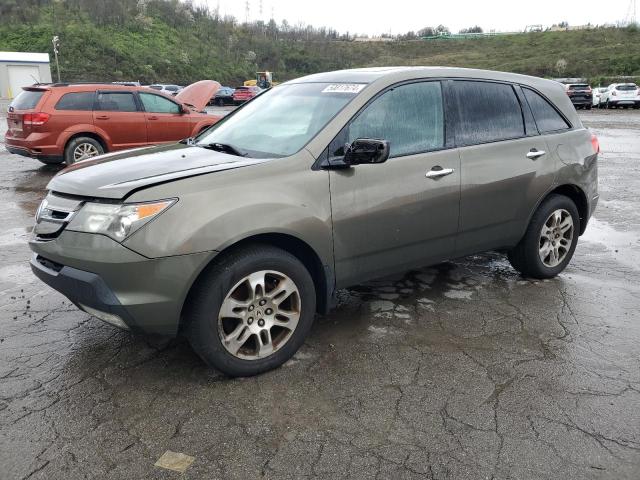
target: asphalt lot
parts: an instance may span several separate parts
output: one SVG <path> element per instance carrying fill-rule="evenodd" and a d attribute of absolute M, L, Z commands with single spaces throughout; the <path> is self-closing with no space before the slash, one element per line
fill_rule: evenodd
<path fill-rule="evenodd" d="M 0 225 L 0 431 L 0 479 L 11 479 L 272 478 L 629 479 L 640 479 L 640 128 L 639 111 L 584 111 L 579 114 L 600 138 L 600 205 L 565 274 L 551 281 L 527 281 L 518 276 L 501 254 L 483 254 L 340 291 L 340 306 L 328 316 L 318 318 L 306 345 L 282 368 L 254 378 L 230 380 L 206 368 L 183 340 L 167 342 L 135 336 L 111 327 L 77 310 L 63 297 L 35 279 L 29 270 L 27 239 L 35 210 L 55 169 L 7 153 L 0 144 Z M 153 466 L 167 449 L 196 457 L 184 475 Z M 7 125 L 0 118 L 0 135 Z"/>

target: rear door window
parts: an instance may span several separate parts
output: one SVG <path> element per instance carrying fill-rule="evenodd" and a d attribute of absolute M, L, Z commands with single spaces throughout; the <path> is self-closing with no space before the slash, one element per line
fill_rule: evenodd
<path fill-rule="evenodd" d="M 433 81 L 407 84 L 396 87 L 386 92 L 377 98 L 362 111 L 352 122 L 348 128 L 347 141 L 352 142 L 359 138 L 370 138 L 387 140 L 390 144 L 390 157 L 397 157 L 440 149 L 444 147 L 444 123 L 442 91 L 440 82 Z"/>
<path fill-rule="evenodd" d="M 528 88 L 522 88 L 526 99 L 531 109 L 538 129 L 540 133 L 546 133 L 568 129 L 570 126 L 566 121 L 548 101 L 536 92 Z"/>
<path fill-rule="evenodd" d="M 158 95 L 146 93 L 140 93 L 140 99 L 146 112 L 153 113 L 167 113 L 176 114 L 180 113 L 180 107 L 175 103 Z"/>
<path fill-rule="evenodd" d="M 523 116 L 519 102 L 512 85 L 478 81 L 457 80 L 452 82 L 458 117 L 456 132 L 456 144 L 463 146 L 519 138 L 525 135 Z"/>
<path fill-rule="evenodd" d="M 129 92 L 98 92 L 95 110 L 109 111 L 134 112 L 138 110 L 133 94 Z"/>
<path fill-rule="evenodd" d="M 45 90 L 24 90 L 16 96 L 9 106 L 16 110 L 30 110 L 35 108 L 40 100 L 44 94 Z"/>
<path fill-rule="evenodd" d="M 88 111 L 93 110 L 93 107 L 95 92 L 77 92 L 75 93 L 67 93 L 59 100 L 55 107 L 56 110 L 65 110 Z"/>

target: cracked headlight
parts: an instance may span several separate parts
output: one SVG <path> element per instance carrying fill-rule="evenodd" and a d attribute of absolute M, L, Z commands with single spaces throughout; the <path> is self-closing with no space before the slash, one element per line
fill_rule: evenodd
<path fill-rule="evenodd" d="M 174 204 L 177 199 L 168 199 L 159 201 L 139 203 L 115 204 L 87 202 L 82 207 L 74 216 L 68 226 L 67 230 L 82 232 L 104 234 L 120 242 Z"/>

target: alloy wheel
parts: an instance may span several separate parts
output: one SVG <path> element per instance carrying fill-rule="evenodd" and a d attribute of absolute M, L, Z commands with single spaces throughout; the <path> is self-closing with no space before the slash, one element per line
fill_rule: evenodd
<path fill-rule="evenodd" d="M 98 149 L 94 145 L 90 143 L 80 143 L 74 148 L 73 152 L 73 156 L 74 162 L 86 159 L 98 155 L 99 153 Z"/>
<path fill-rule="evenodd" d="M 552 268 L 557 266 L 564 261 L 570 250 L 573 241 L 574 231 L 574 223 L 571 215 L 566 209 L 558 209 L 551 213 L 543 225 L 539 240 L 539 257 L 544 265 Z"/>
<path fill-rule="evenodd" d="M 301 307 L 301 299 L 299 291 L 293 280 L 283 273 L 270 270 L 262 270 L 246 276 L 232 287 L 222 303 L 218 316 L 218 331 L 221 342 L 225 349 L 235 357 L 247 360 L 258 360 L 269 356 L 284 346 L 291 337 L 300 319 Z"/>

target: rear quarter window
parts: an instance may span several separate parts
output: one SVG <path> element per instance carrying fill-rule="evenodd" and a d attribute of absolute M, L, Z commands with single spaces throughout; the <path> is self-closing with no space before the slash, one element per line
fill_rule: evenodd
<path fill-rule="evenodd" d="M 478 81 L 457 80 L 452 83 L 457 105 L 458 119 L 456 133 L 456 143 L 462 146 L 512 139 L 525 136 L 523 116 L 519 101 L 512 86 L 508 84 L 495 83 Z"/>
<path fill-rule="evenodd" d="M 540 133 L 547 133 L 569 129 L 570 125 L 566 121 L 548 101 L 536 92 L 524 86 L 523 90 L 525 97 L 531 109 L 538 129 Z"/>
<path fill-rule="evenodd" d="M 24 90 L 16 96 L 9 106 L 16 110 L 30 110 L 35 108 L 45 92 L 44 90 Z"/>
<path fill-rule="evenodd" d="M 55 107 L 56 110 L 64 110 L 87 111 L 93 110 L 94 96 L 94 92 L 77 92 L 75 93 L 68 93 L 63 95 L 58 102 Z"/>

